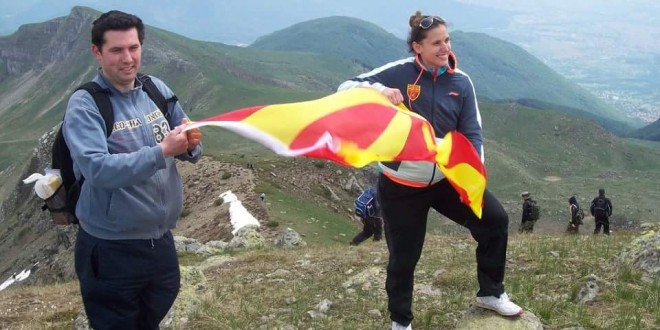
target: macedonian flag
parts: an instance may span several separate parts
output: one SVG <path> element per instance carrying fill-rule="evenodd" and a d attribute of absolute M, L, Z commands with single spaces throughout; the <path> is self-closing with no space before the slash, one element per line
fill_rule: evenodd
<path fill-rule="evenodd" d="M 486 170 L 473 146 L 466 137 L 456 131 L 448 133 L 439 145 L 435 142 L 433 129 L 429 122 L 414 112 L 392 105 L 387 98 L 371 88 L 358 88 L 336 93 L 320 99 L 303 102 L 251 107 L 233 111 L 188 124 L 186 129 L 210 125 L 219 126 L 260 143 L 278 154 L 285 156 L 302 156 L 330 160 L 348 166 L 359 168 L 376 161 L 400 161 L 405 160 L 436 162 L 443 173 L 461 197 L 462 202 L 469 206 L 477 217 L 481 218 L 484 191 L 486 186 Z"/>

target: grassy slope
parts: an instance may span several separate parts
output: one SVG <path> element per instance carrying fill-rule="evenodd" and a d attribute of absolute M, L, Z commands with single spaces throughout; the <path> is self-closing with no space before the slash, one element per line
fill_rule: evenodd
<path fill-rule="evenodd" d="M 204 270 L 207 280 L 206 291 L 196 291 L 201 303 L 188 322 L 187 329 L 255 329 L 260 327 L 277 328 L 289 326 L 301 329 L 385 329 L 389 324 L 384 283 L 387 252 L 384 243 L 367 242 L 355 249 L 343 244 L 330 243 L 286 250 L 264 250 L 232 254 L 228 263 Z M 510 238 L 509 245 L 506 285 L 510 297 L 534 314 L 551 330 L 580 326 L 586 329 L 655 329 L 660 326 L 659 283 L 643 282 L 641 272 L 624 265 L 612 268 L 612 260 L 633 237 L 628 233 L 609 237 L 583 235 L 573 236 L 515 235 Z M 430 235 L 416 271 L 416 288 L 430 287 L 426 294 L 416 290 L 413 307 L 416 318 L 413 322 L 414 329 L 451 329 L 473 300 L 476 290 L 474 252 L 475 244 L 467 233 L 449 236 Z M 0 326 L 9 329 L 69 329 L 81 306 L 76 282 L 44 287 L 12 287 L 4 292 L 0 307 Z M 577 294 L 589 274 L 597 275 L 600 293 L 595 303 L 588 305 L 577 304 Z M 325 317 L 311 318 L 308 312 L 314 310 L 323 298 L 333 302 Z M 198 260 L 189 259 L 186 264 L 193 267 Z"/>
<path fill-rule="evenodd" d="M 486 142 L 486 160 L 490 176 L 489 188 L 505 200 L 518 200 L 520 191 L 529 190 L 545 207 L 551 220 L 562 219 L 568 197 L 575 193 L 583 207 L 588 207 L 599 187 L 604 187 L 615 204 L 615 215 L 623 217 L 619 220 L 658 221 L 652 216 L 657 210 L 657 201 L 660 197 L 660 193 L 654 186 L 660 179 L 660 170 L 657 165 L 660 158 L 660 145 L 648 143 L 642 145 L 633 140 L 619 139 L 590 121 L 566 115 L 550 113 L 526 108 L 513 104 L 503 106 L 482 101 L 481 106 Z"/>

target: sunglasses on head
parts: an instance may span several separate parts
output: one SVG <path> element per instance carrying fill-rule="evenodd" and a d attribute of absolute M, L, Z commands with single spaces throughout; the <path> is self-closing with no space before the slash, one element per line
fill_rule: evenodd
<path fill-rule="evenodd" d="M 436 19 L 439 23 L 444 24 L 445 22 L 442 18 L 435 16 L 427 16 L 420 21 L 419 27 L 425 30 L 430 28 L 433 24 Z"/>

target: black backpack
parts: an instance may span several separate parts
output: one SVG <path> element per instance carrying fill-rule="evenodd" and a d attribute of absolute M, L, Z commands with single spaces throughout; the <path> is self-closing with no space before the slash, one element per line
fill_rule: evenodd
<path fill-rule="evenodd" d="M 65 202 L 63 207 L 53 208 L 51 203 L 47 200 L 45 205 L 41 208 L 44 210 L 48 209 L 55 224 L 69 224 L 78 223 L 75 213 L 76 205 L 79 198 L 81 188 L 85 179 L 82 175 L 80 180 L 76 180 L 73 169 L 73 162 L 71 158 L 70 152 L 63 135 L 63 128 L 61 125 L 56 134 L 52 149 L 52 169 L 59 169 L 62 180 L 62 186 L 58 189 L 64 189 Z M 110 89 L 103 88 L 95 82 L 91 81 L 78 87 L 75 91 L 84 90 L 91 94 L 105 123 L 106 137 L 111 135 L 114 124 L 114 115 L 111 103 L 109 97 Z M 169 119 L 168 104 L 176 102 L 178 100 L 176 96 L 166 99 L 148 75 L 138 73 L 137 78 L 143 84 L 143 88 L 147 94 L 157 106 L 163 114 L 165 118 Z"/>
<path fill-rule="evenodd" d="M 609 216 L 607 208 L 607 204 L 605 198 L 601 197 L 599 197 L 595 199 L 594 204 L 594 216 L 599 217 L 607 217 Z"/>
<path fill-rule="evenodd" d="M 577 223 L 582 224 L 582 220 L 583 220 L 585 215 L 584 211 L 580 206 L 575 204 L 571 204 L 571 209 L 573 220 Z"/>
<path fill-rule="evenodd" d="M 532 220 L 538 220 L 540 217 L 540 208 L 535 201 L 530 198 L 529 201 L 531 210 L 529 219 Z"/>

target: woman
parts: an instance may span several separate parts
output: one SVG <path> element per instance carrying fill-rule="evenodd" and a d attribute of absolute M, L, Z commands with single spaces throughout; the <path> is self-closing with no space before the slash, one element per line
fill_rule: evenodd
<path fill-rule="evenodd" d="M 522 308 L 510 301 L 503 286 L 508 235 L 508 216 L 499 202 L 487 189 L 484 195 L 483 216 L 480 221 L 466 205 L 461 202 L 458 194 L 435 165 L 427 162 L 405 162 L 384 162 L 379 164 L 380 174 L 378 186 L 378 195 L 385 223 L 385 232 L 389 253 L 386 286 L 392 329 L 411 329 L 414 271 L 421 254 L 425 237 L 428 211 L 431 207 L 469 230 L 478 243 L 476 253 L 479 288 L 475 304 L 507 316 L 517 316 L 523 313 Z M 339 91 L 357 87 L 369 87 L 377 90 L 394 104 L 404 103 L 408 108 L 426 118 L 433 125 L 438 143 L 448 131 L 457 130 L 469 139 L 483 160 L 482 132 L 480 116 L 473 86 L 468 76 L 456 67 L 456 58 L 452 52 L 449 35 L 445 21 L 437 16 L 424 16 L 418 11 L 408 20 L 411 28 L 408 40 L 409 51 L 415 56 L 387 64 L 343 83 L 338 87 Z"/>
<path fill-rule="evenodd" d="M 575 196 L 571 196 L 568 201 L 569 203 L 569 223 L 567 227 L 567 233 L 579 233 L 579 226 L 583 223 L 582 220 L 584 216 L 583 212 L 580 207 Z"/>

